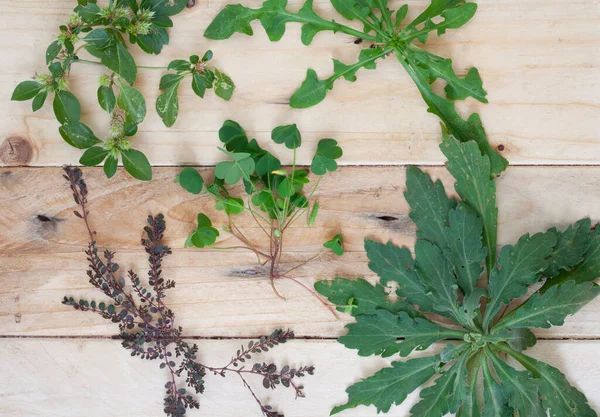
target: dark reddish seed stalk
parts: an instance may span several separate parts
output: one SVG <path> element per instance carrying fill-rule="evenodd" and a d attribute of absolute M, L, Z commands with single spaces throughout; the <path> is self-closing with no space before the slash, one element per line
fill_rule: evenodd
<path fill-rule="evenodd" d="M 271 335 L 262 337 L 256 342 L 252 341 L 246 346 L 242 346 L 225 367 L 211 367 L 197 360 L 198 344 L 187 344 L 182 335 L 183 329 L 175 324 L 175 313 L 164 304 L 165 291 L 175 286 L 175 282 L 162 278 L 162 259 L 171 253 L 171 249 L 161 244 L 166 227 L 163 215 L 149 216 L 144 230 L 147 236 L 140 240 L 147 254 L 150 268 L 148 273 L 150 289 L 144 287 L 139 277 L 131 270 L 127 272 L 128 284 L 132 290 L 127 292 L 125 278 L 117 276 L 119 265 L 113 261 L 115 253 L 106 250 L 103 254 L 104 260 L 99 256 L 95 238 L 96 232 L 90 227 L 87 200 L 88 190 L 80 169 L 66 167 L 64 176 L 70 184 L 74 199 L 81 209 L 74 214 L 83 220 L 87 230 L 89 241 L 85 252 L 89 263 L 88 275 L 90 283 L 111 299 L 110 303 L 81 300 L 77 302 L 71 297 L 64 297 L 63 303 L 81 311 L 90 311 L 119 325 L 122 347 L 131 350 L 131 356 L 138 356 L 146 360 L 160 360 L 160 368 L 169 370 L 169 379 L 165 386 L 164 412 L 170 417 L 183 417 L 188 409 L 199 408 L 199 403 L 186 388 L 178 386 L 178 379 L 184 374 L 187 386 L 198 394 L 204 392 L 204 377 L 207 371 L 224 377 L 229 373 L 237 374 L 266 417 L 284 417 L 269 405 L 263 404 L 243 375 L 254 375 L 262 377 L 264 389 L 274 389 L 279 385 L 294 389 L 296 397 L 304 397 L 303 386 L 293 381 L 315 371 L 313 366 L 304 366 L 297 369 L 284 366 L 280 371 L 274 363 L 258 362 L 253 364 L 251 368 L 245 368 L 245 363 L 255 355 L 266 351 L 295 337 L 292 331 L 275 330 Z"/>

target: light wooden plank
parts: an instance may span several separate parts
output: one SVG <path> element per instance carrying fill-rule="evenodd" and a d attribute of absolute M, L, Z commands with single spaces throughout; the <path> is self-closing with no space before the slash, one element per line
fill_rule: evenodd
<path fill-rule="evenodd" d="M 344 164 L 441 164 L 443 158 L 437 147 L 440 135 L 437 118 L 426 113 L 424 104 L 412 82 L 393 58 L 381 62 L 376 71 L 360 71 L 355 84 L 340 80 L 326 100 L 317 107 L 300 111 L 291 110 L 285 103 L 304 78 L 306 69 L 311 66 L 323 77 L 332 72 L 331 57 L 351 62 L 360 50 L 351 37 L 342 34 L 320 33 L 310 47 L 301 46 L 298 24 L 290 24 L 284 39 L 272 44 L 257 24 L 255 37 L 237 35 L 227 41 L 210 41 L 202 37 L 203 30 L 228 0 L 198 1 L 196 6 L 175 17 L 171 43 L 160 56 L 139 56 L 139 64 L 164 65 L 174 58 L 180 58 L 212 48 L 216 55 L 215 63 L 231 75 L 238 88 L 233 100 L 228 104 L 210 94 L 204 101 L 194 96 L 189 86 L 182 88 L 179 120 L 172 129 L 166 129 L 153 111 L 160 71 L 141 71 L 138 84 L 147 98 L 149 113 L 134 143 L 156 164 L 213 164 L 222 157 L 216 149 L 216 132 L 226 118 L 237 120 L 253 134 L 267 141 L 271 129 L 280 124 L 297 122 L 303 132 L 305 145 L 299 155 L 301 162 L 309 161 L 318 139 L 333 136 L 345 146 Z M 594 164 L 600 161 L 600 134 L 596 122 L 600 115 L 600 35 L 597 29 L 600 23 L 597 2 L 590 0 L 570 1 L 567 14 L 563 0 L 540 1 L 480 0 L 477 16 L 465 27 L 449 33 L 439 40 L 432 36 L 429 46 L 434 53 L 453 58 L 460 74 L 474 64 L 480 69 L 491 103 L 483 106 L 470 100 L 460 106 L 462 112 L 480 111 L 493 145 L 503 145 L 505 155 L 515 164 Z M 4 52 L 0 67 L 0 95 L 8 98 L 17 83 L 36 71 L 44 71 L 44 51 L 73 6 L 75 1 L 52 0 L 51 6 L 32 0 L 0 0 L 0 47 Z M 51 108 L 32 114 L 29 103 L 15 103 L 5 100 L 0 103 L 4 123 L 0 127 L 0 164 L 58 165 L 77 162 L 81 152 L 65 145 L 58 134 Z M 107 117 L 95 102 L 96 79 L 101 72 L 95 67 L 81 65 L 72 69 L 72 87 L 82 101 L 85 121 L 102 137 L 106 132 Z M 340 20 L 327 0 L 318 0 L 314 7 L 326 17 Z M 413 16 L 427 4 L 429 0 L 410 0 Z M 243 4 L 257 7 L 262 0 L 250 0 Z M 290 1 L 291 9 L 298 9 L 302 1 Z"/>
<path fill-rule="evenodd" d="M 155 168 L 155 181 L 146 184 L 133 180 L 120 171 L 113 180 L 107 180 L 100 169 L 85 169 L 90 195 L 92 225 L 99 231 L 99 244 L 116 250 L 123 270 L 131 268 L 144 273 L 146 258 L 138 244 L 147 214 L 163 212 L 167 219 L 166 242 L 174 248 L 174 253 L 165 263 L 165 274 L 178 283 L 168 298 L 188 336 L 256 336 L 275 326 L 291 327 L 301 336 L 336 337 L 342 333 L 346 318 L 337 319 L 311 295 L 289 280 L 277 284 L 289 301 L 279 300 L 271 291 L 265 270 L 257 266 L 255 257 L 245 252 L 215 252 L 183 248 L 184 239 L 194 227 L 196 213 L 201 210 L 222 221 L 209 197 L 191 195 L 172 182 L 178 168 Z M 113 335 L 117 329 L 98 317 L 74 312 L 59 303 L 63 296 L 99 296 L 90 287 L 84 272 L 87 265 L 82 251 L 86 241 L 82 223 L 72 215 L 74 203 L 59 168 L 22 168 L 0 170 L 0 295 L 0 334 L 41 335 Z M 319 279 L 331 279 L 336 276 L 376 278 L 368 269 L 362 243 L 365 237 L 412 246 L 415 228 L 408 217 L 408 207 L 403 197 L 406 169 L 399 167 L 345 167 L 323 181 L 318 195 L 322 210 L 316 224 L 310 230 L 302 220 L 289 230 L 285 265 L 291 268 L 319 251 L 322 243 L 342 229 L 348 252 L 342 259 L 329 254 L 293 272 L 307 287 Z M 515 242 L 522 233 L 540 231 L 554 225 L 562 227 L 586 215 L 600 221 L 600 196 L 597 192 L 600 168 L 552 168 L 514 167 L 498 180 L 498 197 L 500 216 L 500 243 Z M 587 306 L 564 326 L 537 332 L 541 337 L 599 337 L 599 300 Z M 261 239 L 260 231 L 243 215 L 238 222 L 250 239 Z M 451 188 L 451 178 L 442 168 L 428 168 L 430 173 Z M 398 220 L 381 220 L 385 215 Z"/>
<path fill-rule="evenodd" d="M 110 415 L 114 417 L 141 415 L 160 416 L 162 411 L 163 387 L 168 378 L 166 371 L 158 369 L 158 364 L 133 358 L 119 346 L 119 341 L 101 340 L 73 340 L 5 339 L 0 341 L 0 352 L 6 360 L 0 361 L 0 370 L 3 377 L 0 381 L 0 412 L 4 417 L 47 416 L 50 409 L 54 417 L 64 417 L 85 415 L 89 417 Z M 352 351 L 333 341 L 308 341 L 296 340 L 279 347 L 263 356 L 276 363 L 293 365 L 312 364 L 316 367 L 315 376 L 305 378 L 306 398 L 295 400 L 291 391 L 280 388 L 268 392 L 262 388 L 260 380 L 252 380 L 259 397 L 274 405 L 288 417 L 327 417 L 331 408 L 346 401 L 345 387 L 371 374 L 392 360 L 375 357 L 359 357 Z M 559 341 L 555 342 L 540 342 L 526 353 L 560 368 L 574 385 L 585 394 L 594 409 L 600 410 L 600 366 L 595 357 L 600 349 L 600 341 Z M 205 393 L 200 397 L 201 409 L 188 412 L 190 416 L 229 417 L 233 416 L 258 417 L 260 413 L 256 404 L 237 379 L 208 376 Z M 241 341 L 200 341 L 200 358 L 207 364 L 226 364 L 229 360 L 229 352 L 235 353 Z M 409 408 L 418 401 L 418 392 L 414 392 L 401 406 L 394 406 L 387 415 L 391 417 L 407 417 Z M 361 407 L 341 413 L 341 417 L 365 417 L 377 415 L 373 407 Z M 426 352 L 415 353 L 414 357 L 423 356 L 439 350 L 442 346 L 438 345 Z"/>

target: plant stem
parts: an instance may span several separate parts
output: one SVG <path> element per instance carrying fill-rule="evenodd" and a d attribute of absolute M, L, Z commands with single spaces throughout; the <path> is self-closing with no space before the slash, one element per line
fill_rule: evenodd
<path fill-rule="evenodd" d="M 95 61 L 83 59 L 78 59 L 71 62 L 76 63 L 82 63 L 91 65 L 102 66 L 104 67 L 105 65 L 98 61 Z M 139 69 L 143 69 L 162 70 L 166 70 L 169 68 L 165 67 L 149 66 L 135 65 Z"/>

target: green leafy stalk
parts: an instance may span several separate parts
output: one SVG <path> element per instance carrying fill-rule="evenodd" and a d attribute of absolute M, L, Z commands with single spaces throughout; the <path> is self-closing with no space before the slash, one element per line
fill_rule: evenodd
<path fill-rule="evenodd" d="M 488 157 L 492 176 L 496 176 L 506 169 L 508 162 L 488 144 L 485 132 L 477 114 L 472 114 L 466 121 L 456 112 L 454 101 L 470 97 L 487 104 L 487 95 L 477 68 L 470 68 L 464 77 L 457 75 L 452 66 L 452 61 L 433 54 L 416 45 L 416 41 L 425 44 L 429 35 L 434 33 L 441 37 L 449 29 L 457 29 L 466 24 L 476 13 L 477 5 L 463 0 L 432 0 L 430 6 L 411 22 L 403 23 L 408 11 L 406 4 L 396 11 L 387 9 L 387 0 L 330 0 L 336 11 L 347 20 L 357 21 L 362 25 L 362 29 L 356 29 L 321 18 L 313 10 L 312 0 L 307 0 L 297 14 L 287 11 L 287 0 L 266 0 L 260 8 L 252 9 L 239 4 L 225 6 L 205 31 L 205 37 L 218 40 L 227 39 L 237 33 L 253 35 L 251 22 L 258 19 L 271 41 L 277 41 L 283 37 L 287 23 L 301 23 L 302 43 L 308 46 L 319 31 L 341 32 L 358 38 L 359 44 L 368 43 L 367 48 L 361 50 L 356 63 L 346 64 L 334 59 L 332 76 L 321 79 L 313 69 L 307 69 L 306 77 L 300 87 L 290 98 L 290 106 L 297 108 L 306 108 L 322 102 L 337 80 L 343 78 L 347 81 L 355 82 L 357 72 L 362 68 L 371 70 L 376 69 L 377 61 L 393 54 L 411 77 L 428 107 L 428 111 L 438 116 L 448 132 L 461 142 L 475 141 L 483 154 Z M 446 83 L 444 95 L 437 95 L 431 85 L 439 78 Z M 488 268 L 492 264 L 493 254 L 489 255 Z"/>
<path fill-rule="evenodd" d="M 171 17 L 182 12 L 187 4 L 187 0 L 111 0 L 106 8 L 98 6 L 95 0 L 80 0 L 64 25 L 60 26 L 60 33 L 47 49 L 46 57 L 49 73 L 36 76 L 33 81 L 24 81 L 15 88 L 11 99 L 19 101 L 32 100 L 32 108 L 35 112 L 42 107 L 49 96 L 54 95 L 52 103 L 55 116 L 60 124 L 59 133 L 69 145 L 85 150 L 79 162 L 87 167 L 105 163 L 104 171 L 108 177 L 114 176 L 120 158 L 126 171 L 135 178 L 146 181 L 152 178 L 151 167 L 146 157 L 139 151 L 132 149 L 131 140 L 146 116 L 146 105 L 144 97 L 134 86 L 139 69 L 175 70 L 177 75 L 192 76 L 192 88 L 197 95 L 203 98 L 205 89 L 213 86 L 217 95 L 226 100 L 230 100 L 235 86 L 227 75 L 214 68 L 209 68 L 207 63 L 212 57 L 212 52 L 208 51 L 201 60 L 194 54 L 189 61 L 175 60 L 168 67 L 138 66 L 130 52 L 130 45 L 137 45 L 146 53 L 158 55 L 169 42 L 169 36 L 166 28 L 173 26 Z M 100 77 L 97 93 L 98 105 L 111 116 L 108 137 L 101 141 L 81 120 L 81 110 L 79 100 L 69 90 L 69 75 L 74 64 L 94 65 L 103 67 L 108 73 Z M 156 109 L 168 128 L 174 123 L 178 112 L 177 88 L 180 80 L 174 82 L 168 73 L 161 80 L 161 90 L 167 90 L 158 97 Z M 82 55 L 86 54 L 96 59 L 88 59 Z"/>

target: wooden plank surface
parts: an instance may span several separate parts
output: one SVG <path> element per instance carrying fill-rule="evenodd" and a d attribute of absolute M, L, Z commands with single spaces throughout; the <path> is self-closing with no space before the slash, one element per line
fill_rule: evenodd
<path fill-rule="evenodd" d="M 437 117 L 426 113 L 424 104 L 412 82 L 393 57 L 381 62 L 376 71 L 359 71 L 357 83 L 339 81 L 323 103 L 310 109 L 295 112 L 287 104 L 290 95 L 301 83 L 309 66 L 324 77 L 332 72 L 331 57 L 348 62 L 355 60 L 361 47 L 353 43 L 353 38 L 343 34 L 319 33 L 310 47 L 300 43 L 300 25 L 289 23 L 286 35 L 278 43 L 271 43 L 255 21 L 255 36 L 236 35 L 227 41 L 209 41 L 201 36 L 209 22 L 228 1 L 210 1 L 196 1 L 196 6 L 175 17 L 170 44 L 159 56 L 136 54 L 140 65 L 166 65 L 170 60 L 213 49 L 216 65 L 226 70 L 237 84 L 237 92 L 228 104 L 210 94 L 203 100 L 195 97 L 188 85 L 180 90 L 180 117 L 172 129 L 165 128 L 154 110 L 160 71 L 141 71 L 136 85 L 144 92 L 149 112 L 134 143 L 157 165 L 213 164 L 222 157 L 216 149 L 216 132 L 226 118 L 238 121 L 251 133 L 266 141 L 272 127 L 294 121 L 300 126 L 305 143 L 300 154 L 301 162 L 309 161 L 318 139 L 331 136 L 340 141 L 345 150 L 344 164 L 442 164 L 443 158 L 437 147 L 440 135 Z M 458 72 L 464 74 L 470 66 L 478 66 L 491 102 L 485 106 L 470 100 L 460 105 L 461 112 L 480 111 L 492 144 L 504 146 L 504 155 L 514 164 L 595 164 L 600 158 L 600 132 L 596 124 L 600 116 L 600 15 L 596 0 L 570 0 L 567 10 L 563 0 L 479 0 L 479 12 L 465 27 L 448 33 L 442 38 L 431 37 L 429 49 L 434 53 L 453 58 Z M 0 0 L 0 47 L 5 57 L 0 63 L 0 96 L 8 98 L 17 83 L 38 71 L 44 71 L 43 53 L 73 6 L 73 0 L 53 0 L 48 3 L 31 0 Z M 77 161 L 82 151 L 66 146 L 57 131 L 58 125 L 49 106 L 33 115 L 29 104 L 1 100 L 0 107 L 5 122 L 0 125 L 0 164 L 60 165 Z M 97 76 L 102 72 L 96 67 L 80 65 L 72 69 L 72 86 L 82 103 L 84 121 L 102 138 L 106 133 L 108 119 L 96 103 Z M 340 20 L 327 0 L 318 0 L 314 7 L 325 17 Z M 392 4 L 409 3 L 413 15 L 423 9 L 430 0 L 411 0 Z M 292 0 L 289 8 L 298 9 L 303 1 Z M 244 4 L 257 7 L 262 0 L 247 0 Z"/>
<path fill-rule="evenodd" d="M 155 179 L 147 184 L 132 180 L 120 172 L 114 180 L 105 179 L 101 169 L 84 169 L 88 184 L 92 224 L 99 233 L 98 243 L 116 251 L 123 269 L 146 270 L 146 257 L 139 243 L 146 215 L 164 212 L 167 222 L 166 242 L 174 248 L 174 253 L 165 263 L 165 275 L 179 283 L 169 296 L 169 303 L 189 336 L 255 336 L 268 332 L 272 326 L 291 327 L 301 336 L 334 337 L 341 334 L 346 317 L 336 318 L 309 293 L 291 281 L 283 281 L 277 284 L 288 301 L 282 301 L 272 293 L 265 269 L 258 266 L 252 254 L 236 251 L 226 252 L 183 248 L 185 237 L 193 230 L 197 212 L 204 211 L 222 221 L 223 217 L 215 213 L 213 200 L 207 196 L 193 196 L 172 182 L 179 168 L 155 168 Z M 0 305 L 0 334 L 23 335 L 112 335 L 116 329 L 98 317 L 75 314 L 68 308 L 59 304 L 64 295 L 99 296 L 88 284 L 85 272 L 87 264 L 82 251 L 86 242 L 83 224 L 71 214 L 75 206 L 60 168 L 7 169 L 0 170 L 6 197 L 0 204 L 3 215 L 0 224 L 0 291 L 4 300 Z M 317 261 L 295 271 L 295 276 L 310 287 L 318 279 L 331 279 L 336 276 L 377 278 L 368 269 L 362 243 L 365 237 L 413 246 L 415 228 L 408 217 L 408 207 L 403 197 L 406 169 L 397 167 L 345 167 L 323 180 L 317 196 L 322 207 L 315 227 L 308 228 L 304 221 L 297 222 L 287 236 L 289 251 L 284 259 L 284 268 L 291 268 L 319 251 L 323 242 L 342 230 L 348 252 L 342 259 L 326 253 Z M 589 215 L 595 221 L 600 220 L 600 195 L 596 190 L 600 175 L 599 167 L 517 167 L 509 169 L 498 181 L 500 243 L 514 243 L 522 233 L 542 231 L 555 225 L 562 229 L 569 223 Z M 557 338 L 571 337 L 592 338 L 600 336 L 600 299 L 591 303 L 561 327 L 538 331 L 539 336 Z M 240 216 L 239 224 L 246 235 L 260 243 L 262 236 L 250 217 Z M 434 167 L 426 169 L 452 191 L 452 179 L 443 168 Z M 224 239 L 224 245 L 229 246 L 234 243 Z M 210 169 L 203 169 L 203 174 L 210 175 Z"/>
<path fill-rule="evenodd" d="M 159 416 L 168 372 L 158 369 L 158 364 L 132 357 L 115 340 L 50 340 L 33 338 L 8 340 L 0 342 L 0 356 L 12 359 L 0 361 L 0 394 L 3 417 L 47 417 L 50 409 L 53 417 L 69 417 L 73 416 L 102 417 Z M 273 392 L 262 389 L 260 380 L 253 380 L 259 397 L 285 412 L 286 417 L 319 417 L 329 415 L 330 408 L 346 401 L 345 387 L 371 374 L 392 361 L 378 357 L 361 357 L 333 341 L 306 341 L 296 340 L 276 348 L 267 354 L 270 360 L 283 365 L 314 364 L 316 375 L 303 379 L 307 398 L 294 400 L 293 392 L 279 388 Z M 596 356 L 600 348 L 600 341 L 541 341 L 526 353 L 560 368 L 574 385 L 585 394 L 593 409 L 600 410 L 600 370 L 583 359 Z M 206 391 L 199 399 L 202 407 L 188 414 L 199 417 L 259 417 L 260 413 L 254 401 L 238 381 L 207 375 Z M 218 365 L 229 361 L 231 352 L 237 349 L 242 341 L 200 341 L 200 357 L 205 363 Z M 411 394 L 401 406 L 392 407 L 387 417 L 406 417 L 411 406 L 418 402 L 418 391 Z M 378 415 L 373 407 L 360 406 L 339 415 L 346 417 L 369 417 Z M 414 357 L 424 356 L 440 350 L 443 345 L 437 345 L 425 352 L 415 352 Z"/>
<path fill-rule="evenodd" d="M 334 137 L 345 148 L 341 164 L 350 165 L 325 179 L 318 194 L 322 209 L 316 225 L 309 230 L 302 221 L 288 231 L 285 265 L 294 266 L 320 250 L 323 242 L 343 230 L 348 252 L 341 259 L 327 253 L 313 263 L 293 272 L 305 286 L 338 275 L 374 279 L 361 244 L 364 236 L 412 247 L 415 233 L 403 195 L 406 164 L 441 165 L 444 159 L 438 148 L 440 136 L 438 119 L 428 113 L 415 87 L 397 62 L 390 58 L 379 63 L 376 71 L 359 71 L 357 83 L 339 81 L 323 103 L 311 109 L 291 110 L 286 102 L 312 66 L 322 77 L 332 73 L 331 57 L 350 63 L 361 49 L 345 34 L 319 33 L 310 47 L 301 45 L 299 25 L 289 24 L 281 42 L 271 43 L 255 21 L 255 37 L 236 35 L 227 41 L 210 41 L 201 37 L 206 26 L 224 5 L 238 0 L 196 1 L 197 5 L 175 17 L 170 44 L 159 57 L 135 53 L 140 65 L 160 65 L 212 48 L 216 64 L 232 77 L 238 89 L 228 104 L 210 94 L 202 101 L 186 86 L 180 90 L 180 117 L 172 129 L 166 129 L 153 109 L 161 71 L 140 71 L 136 85 L 146 96 L 149 112 L 134 143 L 155 164 L 175 167 L 154 167 L 154 182 L 141 183 L 120 172 L 108 181 L 99 169 L 85 169 L 91 193 L 92 225 L 100 232 L 99 243 L 117 251 L 121 267 L 144 271 L 144 256 L 138 245 L 145 216 L 163 211 L 168 221 L 167 241 L 176 251 L 165 263 L 165 274 L 178 282 L 167 298 L 187 335 L 226 340 L 200 340 L 202 358 L 211 363 L 227 362 L 240 341 L 232 337 L 252 337 L 270 332 L 274 327 L 293 328 L 298 336 L 318 339 L 293 341 L 267 355 L 275 361 L 314 364 L 318 373 L 305 381 L 308 398 L 295 401 L 288 390 L 258 393 L 292 417 L 321 417 L 346 399 L 344 388 L 389 362 L 378 357 L 362 358 L 332 340 L 344 332 L 345 317 L 336 318 L 303 289 L 291 282 L 277 283 L 288 302 L 277 299 L 251 254 L 183 249 L 184 238 L 193 228 L 196 212 L 203 211 L 222 222 L 210 198 L 186 193 L 172 181 L 182 165 L 214 165 L 219 160 L 217 131 L 225 119 L 236 120 L 287 163 L 291 155 L 267 144 L 270 130 L 277 125 L 297 122 L 304 136 L 300 162 L 309 162 L 319 138 Z M 77 313 L 59 303 L 63 295 L 95 296 L 86 279 L 83 226 L 71 213 L 75 207 L 57 166 L 78 161 L 81 151 L 68 147 L 59 136 L 50 105 L 33 115 L 29 104 L 7 100 L 17 83 L 44 69 L 43 53 L 74 6 L 74 0 L 0 0 L 0 97 L 0 167 L 0 222 L 0 357 L 0 415 L 12 417 L 71 416 L 161 416 L 165 375 L 155 364 L 133 358 L 108 336 L 116 334 L 115 327 L 89 314 Z M 478 0 L 479 12 L 468 25 L 429 42 L 430 51 L 453 59 L 460 75 L 475 65 L 481 73 L 490 103 L 484 106 L 470 99 L 458 105 L 461 114 L 479 111 L 493 146 L 503 145 L 502 154 L 514 165 L 498 180 L 499 244 L 513 243 L 521 234 L 564 226 L 584 216 L 600 222 L 600 132 L 597 121 L 600 117 L 600 10 L 597 0 L 533 0 Z M 535 332 L 541 340 L 528 353 L 560 368 L 600 412 L 600 364 L 600 303 L 597 299 L 560 327 Z M 242 386 L 211 376 L 197 416 L 252 417 L 260 414 Z M 99 68 L 83 65 L 72 68 L 72 88 L 82 102 L 83 120 L 104 138 L 108 120 L 95 101 Z M 315 0 L 315 9 L 323 16 L 340 20 L 327 0 Z M 402 407 L 394 407 L 388 416 L 405 417 L 418 396 L 415 392 Z M 251 220 L 241 215 L 238 223 L 253 240 L 261 237 Z M 413 16 L 424 8 L 430 0 L 393 1 L 392 8 L 408 2 Z M 451 178 L 440 166 L 426 169 L 451 189 Z M 362 407 L 343 414 L 349 417 L 375 416 L 375 409 Z M 257 7 L 262 0 L 243 0 L 244 5 Z M 290 9 L 297 10 L 304 1 L 290 0 Z"/>

